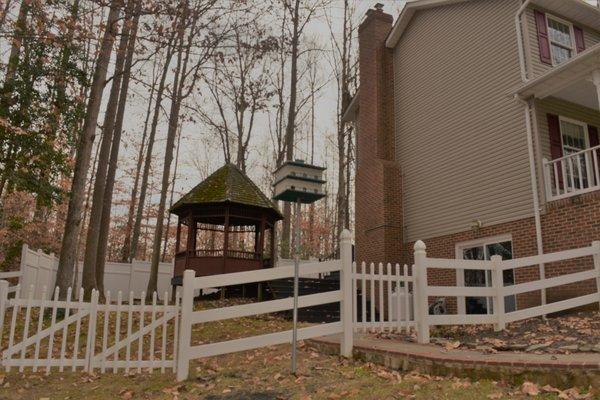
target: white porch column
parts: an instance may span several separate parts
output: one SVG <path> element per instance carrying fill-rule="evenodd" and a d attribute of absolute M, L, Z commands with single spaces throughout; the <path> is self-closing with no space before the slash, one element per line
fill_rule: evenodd
<path fill-rule="evenodd" d="M 596 87 L 597 93 L 598 102 L 599 106 L 599 111 L 600 109 L 600 69 L 596 70 L 592 73 L 592 81 Z"/>

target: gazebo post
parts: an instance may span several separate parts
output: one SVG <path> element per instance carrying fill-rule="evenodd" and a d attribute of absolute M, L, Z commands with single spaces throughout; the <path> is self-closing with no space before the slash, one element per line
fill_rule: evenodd
<path fill-rule="evenodd" d="M 258 239 L 258 243 L 255 242 L 255 252 L 259 254 L 259 258 L 261 267 L 262 269 L 264 266 L 264 242 L 266 219 L 264 211 L 261 216 L 260 228 L 257 232 L 259 232 Z M 262 282 L 259 282 L 257 286 L 257 296 L 259 301 L 262 301 Z"/>
<path fill-rule="evenodd" d="M 176 240 L 175 255 L 177 255 L 179 253 L 180 249 L 181 229 L 181 218 L 178 217 L 177 229 L 176 234 Z"/>
<path fill-rule="evenodd" d="M 230 214 L 230 208 L 227 204 L 225 212 L 224 232 L 223 265 L 223 273 L 226 273 L 228 254 L 229 244 L 229 240 L 230 220 L 229 222 Z M 221 299 L 224 300 L 225 298 L 225 293 L 226 289 L 224 286 L 221 290 Z"/>
<path fill-rule="evenodd" d="M 191 212 L 190 213 L 186 219 L 187 219 L 188 231 L 186 248 L 185 263 L 185 269 L 188 269 L 189 265 L 189 261 L 190 251 L 195 250 L 195 246 L 193 246 L 193 237 L 192 230 L 193 218 Z"/>

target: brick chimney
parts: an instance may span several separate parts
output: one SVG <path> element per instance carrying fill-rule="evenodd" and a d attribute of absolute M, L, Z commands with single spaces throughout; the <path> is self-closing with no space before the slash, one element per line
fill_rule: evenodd
<path fill-rule="evenodd" d="M 356 221 L 356 262 L 402 262 L 402 190 L 400 169 L 395 160 L 394 107 L 393 88 L 393 50 L 385 47 L 385 41 L 392 29 L 393 17 L 384 13 L 382 4 L 376 4 L 374 8 L 367 11 L 366 17 L 359 28 L 359 53 L 360 87 L 358 111 L 356 193 L 355 199 Z"/>

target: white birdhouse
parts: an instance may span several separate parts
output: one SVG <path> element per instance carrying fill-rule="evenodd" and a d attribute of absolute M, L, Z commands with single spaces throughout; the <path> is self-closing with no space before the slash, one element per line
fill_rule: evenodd
<path fill-rule="evenodd" d="M 302 160 L 296 160 L 286 162 L 274 172 L 274 199 L 283 201 L 294 202 L 300 201 L 305 204 L 312 203 L 326 196 L 324 185 L 326 181 L 322 179 L 325 168 L 313 165 L 307 164 Z"/>

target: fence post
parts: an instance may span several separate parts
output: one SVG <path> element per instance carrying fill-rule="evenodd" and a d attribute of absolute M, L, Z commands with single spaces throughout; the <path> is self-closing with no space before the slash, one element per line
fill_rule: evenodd
<path fill-rule="evenodd" d="M 417 241 L 414 246 L 414 257 L 415 263 L 413 273 L 415 281 L 413 288 L 413 296 L 416 301 L 415 308 L 415 320 L 417 324 L 417 337 L 418 343 L 430 343 L 430 337 L 428 315 L 429 315 L 428 304 L 427 285 L 428 287 L 427 275 L 426 256 L 426 244 L 422 241 Z"/>
<path fill-rule="evenodd" d="M 25 280 L 24 274 L 26 270 L 26 264 L 29 247 L 25 242 L 22 247 L 21 257 L 20 264 L 19 268 L 20 274 L 18 281 L 18 285 L 22 286 L 24 282 Z"/>
<path fill-rule="evenodd" d="M 599 308 L 600 306 L 600 241 L 593 241 L 592 243 L 592 247 L 593 247 L 595 251 L 593 257 L 595 270 L 596 272 L 596 277 L 597 291 L 599 298 Z"/>
<path fill-rule="evenodd" d="M 340 352 L 343 357 L 351 357 L 353 346 L 353 316 L 352 301 L 353 297 L 352 270 L 352 253 L 351 232 L 346 229 L 342 231 L 340 238 L 340 254 L 341 258 L 340 281 L 340 287 L 342 294 L 340 309 L 340 317 L 343 330 Z"/>
<path fill-rule="evenodd" d="M 504 288 L 504 282 L 502 266 L 502 257 L 498 255 L 495 255 L 491 257 L 493 272 L 492 284 L 495 291 L 495 295 L 493 300 L 494 313 L 498 322 L 495 325 L 495 331 L 498 332 L 503 330 L 506 328 L 505 317 Z"/>
<path fill-rule="evenodd" d="M 0 280 L 0 342 L 1 344 L 4 325 L 4 322 L 7 305 L 8 300 L 9 282 L 5 280 Z"/>
<path fill-rule="evenodd" d="M 191 328 L 192 330 L 191 316 L 193 312 L 194 288 L 195 270 L 185 270 L 183 277 L 183 290 L 181 304 L 181 316 L 179 334 L 179 339 L 177 359 L 177 381 L 182 381 L 187 379 L 189 374 L 189 351 L 191 343 Z"/>
<path fill-rule="evenodd" d="M 90 310 L 89 314 L 88 327 L 88 332 L 87 336 L 85 358 L 86 356 L 84 371 L 88 372 L 88 373 L 93 371 L 93 359 L 95 355 L 96 330 L 97 314 L 97 308 L 99 297 L 99 290 L 93 290 L 91 297 Z"/>

